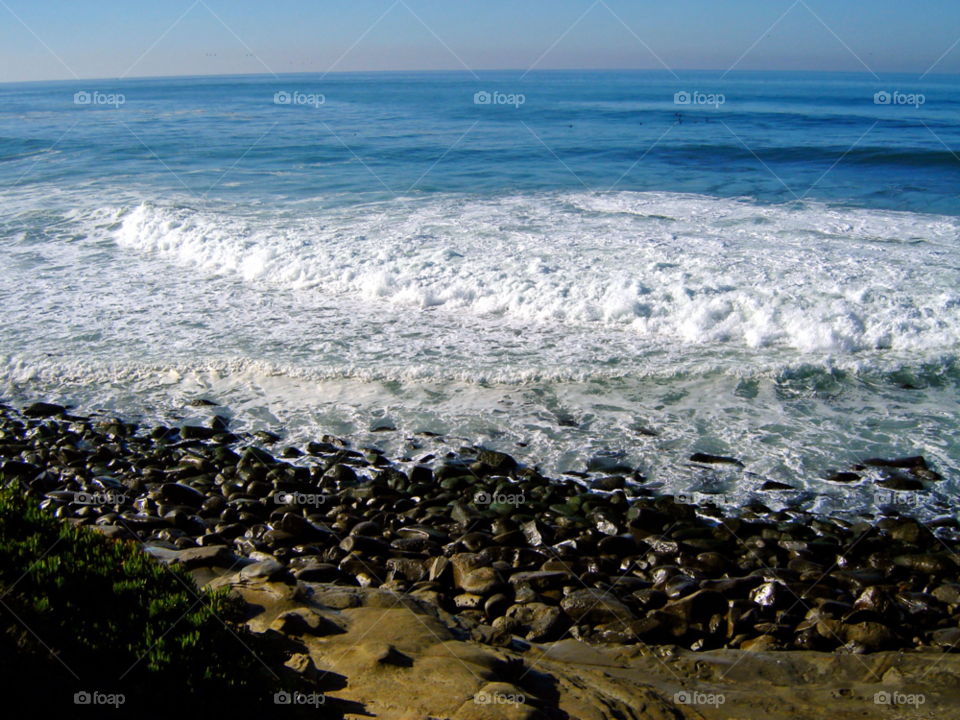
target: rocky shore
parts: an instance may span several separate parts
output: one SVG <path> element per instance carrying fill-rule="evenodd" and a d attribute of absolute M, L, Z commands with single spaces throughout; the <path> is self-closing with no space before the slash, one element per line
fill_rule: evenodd
<path fill-rule="evenodd" d="M 723 651 L 795 658 L 798 651 L 850 656 L 893 651 L 936 659 L 960 647 L 960 558 L 956 517 L 925 523 L 889 508 L 867 523 L 751 504 L 728 516 L 708 502 L 698 504 L 658 495 L 626 467 L 577 477 L 547 478 L 507 454 L 425 433 L 407 439 L 408 457 L 390 459 L 376 446 L 356 446 L 347 438 L 324 436 L 298 449 L 267 432 L 235 436 L 224 418 L 214 415 L 208 427 L 140 427 L 113 417 L 75 418 L 63 407 L 38 402 L 19 411 L 3 405 L 0 423 L 0 473 L 65 522 L 88 526 L 112 538 L 138 539 L 161 561 L 182 564 L 202 582 L 234 587 L 240 594 L 275 590 L 260 606 L 294 604 L 253 620 L 252 626 L 290 636 L 325 637 L 354 632 L 338 613 L 391 610 L 430 628 L 434 637 L 486 649 L 490 697 L 524 694 L 521 684 L 511 685 L 508 655 L 542 646 L 541 661 L 549 665 L 557 647 L 662 662 L 663 654 L 710 658 Z M 898 493 L 917 492 L 941 477 L 919 457 L 868 460 L 866 464 L 891 469 L 882 487 Z M 410 656 L 383 642 L 356 661 L 362 665 L 403 667 Z M 688 715 L 682 697 L 652 714 L 620 717 L 711 717 L 708 706 Z M 697 453 L 689 461 L 706 465 L 738 461 Z M 301 655 L 300 672 L 315 671 L 312 651 Z M 584 705 L 582 717 L 618 717 Z M 542 711 L 506 704 L 523 717 Z"/>

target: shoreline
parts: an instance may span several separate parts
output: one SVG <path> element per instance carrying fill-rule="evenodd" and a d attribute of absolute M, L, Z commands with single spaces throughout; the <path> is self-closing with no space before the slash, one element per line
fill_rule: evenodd
<path fill-rule="evenodd" d="M 960 644 L 960 545 L 936 536 L 960 529 L 956 518 L 941 518 L 930 526 L 892 508 L 872 523 L 828 519 L 797 511 L 773 511 L 758 503 L 743 507 L 738 517 L 724 516 L 705 493 L 661 497 L 608 468 L 587 487 L 569 477 L 548 478 L 504 453 L 472 447 L 447 447 L 439 437 L 427 437 L 446 453 L 428 453 L 417 462 L 394 462 L 373 446 L 355 448 L 348 439 L 327 436 L 302 448 L 280 448 L 279 437 L 263 431 L 243 439 L 229 432 L 227 421 L 214 417 L 209 427 L 139 428 L 114 418 L 73 418 L 60 406 L 37 403 L 19 411 L 3 408 L 0 472 L 60 518 L 116 538 L 135 538 L 160 551 L 220 547 L 257 562 L 275 562 L 303 581 L 386 589 L 427 599 L 457 616 L 482 642 L 504 645 L 514 635 L 536 643 L 571 637 L 590 643 L 677 645 L 697 650 L 728 649 L 942 652 Z M 881 486 L 906 494 L 940 478 L 920 457 L 866 461 L 894 472 Z M 695 454 L 691 462 L 735 466 L 737 459 Z"/>

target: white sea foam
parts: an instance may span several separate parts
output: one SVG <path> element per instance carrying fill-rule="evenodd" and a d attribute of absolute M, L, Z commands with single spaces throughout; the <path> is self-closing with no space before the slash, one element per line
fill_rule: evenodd
<path fill-rule="evenodd" d="M 954 347 L 960 338 L 960 295 L 957 291 L 958 224 L 955 218 L 816 206 L 761 206 L 752 202 L 655 193 L 541 195 L 480 199 L 459 196 L 330 210 L 293 218 L 266 214 L 227 215 L 203 209 L 160 207 L 145 202 L 124 212 L 115 239 L 122 247 L 158 254 L 206 272 L 235 275 L 245 281 L 415 309 L 435 308 L 469 317 L 507 316 L 549 325 L 621 327 L 653 341 L 681 344 L 728 343 L 749 347 L 784 346 L 805 353 L 848 353 L 881 349 L 931 350 Z"/>

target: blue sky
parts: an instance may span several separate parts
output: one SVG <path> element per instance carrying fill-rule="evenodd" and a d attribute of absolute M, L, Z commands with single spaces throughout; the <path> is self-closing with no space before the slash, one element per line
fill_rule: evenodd
<path fill-rule="evenodd" d="M 735 64 L 742 70 L 809 70 L 890 73 L 960 73 L 960 8 L 955 0 L 541 0 L 273 0 L 0 0 L 0 82 L 156 76 L 383 70 L 456 70 L 553 69 L 656 69 L 725 71 Z"/>

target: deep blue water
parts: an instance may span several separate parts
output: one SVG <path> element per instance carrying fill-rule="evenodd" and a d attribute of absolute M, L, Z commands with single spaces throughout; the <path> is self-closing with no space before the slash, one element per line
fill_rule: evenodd
<path fill-rule="evenodd" d="M 122 183 L 216 198 L 301 199 L 362 194 L 369 197 L 438 192 L 511 192 L 577 189 L 685 192 L 724 197 L 746 196 L 773 203 L 807 199 L 867 207 L 949 214 L 960 213 L 960 80 L 951 76 L 889 76 L 881 82 L 866 74 L 820 73 L 732 73 L 720 81 L 719 73 L 683 74 L 679 81 L 667 72 L 535 72 L 528 74 L 484 73 L 480 82 L 466 73 L 342 74 L 164 79 L 0 85 L 0 185 L 5 186 L 26 171 L 29 184 Z M 876 105 L 877 92 L 924 95 L 922 106 Z M 281 92 L 323 95 L 323 105 L 276 105 L 273 96 Z M 74 104 L 76 92 L 124 95 L 122 106 Z M 475 104 L 477 92 L 524 95 L 523 106 Z M 723 94 L 723 105 L 676 105 L 676 93 Z M 59 139 L 53 156 L 41 156 Z"/>

